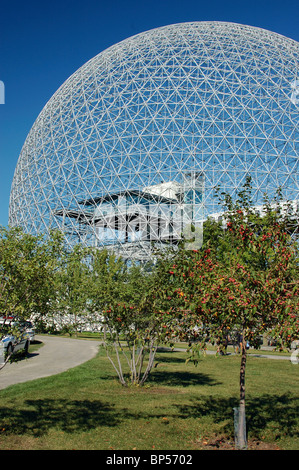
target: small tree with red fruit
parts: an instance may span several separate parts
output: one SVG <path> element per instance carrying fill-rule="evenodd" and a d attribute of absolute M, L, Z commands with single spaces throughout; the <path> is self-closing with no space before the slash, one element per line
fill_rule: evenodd
<path fill-rule="evenodd" d="M 192 345 L 193 360 L 195 352 L 205 348 L 207 341 L 218 341 L 220 351 L 229 333 L 239 332 L 241 340 L 239 430 L 245 429 L 245 386 L 246 344 L 259 347 L 261 335 L 267 334 L 275 340 L 279 348 L 289 348 L 292 341 L 299 338 L 298 295 L 299 291 L 297 242 L 291 237 L 290 232 L 298 222 L 298 214 L 294 213 L 290 204 L 284 204 L 278 196 L 272 206 L 266 199 L 262 211 L 257 212 L 252 205 L 250 179 L 248 179 L 235 202 L 226 193 L 222 201 L 225 211 L 221 223 L 207 221 L 204 230 L 204 243 L 202 249 L 195 252 L 182 249 L 169 262 L 167 270 L 169 274 L 168 293 L 171 286 L 175 299 L 176 307 L 173 311 L 177 318 L 177 328 L 179 332 L 199 332 L 198 341 Z M 238 436 L 238 448 L 246 448 L 246 436 L 242 434 Z"/>

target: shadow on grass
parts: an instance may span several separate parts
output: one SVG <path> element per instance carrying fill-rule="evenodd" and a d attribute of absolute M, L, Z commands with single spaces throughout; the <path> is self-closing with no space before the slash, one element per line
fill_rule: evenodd
<path fill-rule="evenodd" d="M 113 404 L 105 403 L 99 400 L 38 399 L 25 401 L 22 408 L 8 407 L 0 408 L 0 434 L 11 435 L 30 434 L 37 437 L 47 434 L 49 430 L 54 428 L 67 433 L 86 432 L 101 426 L 114 427 L 121 426 L 124 422 L 134 420 L 138 428 L 138 420 L 161 418 L 166 412 L 159 407 L 154 411 L 147 412 L 146 406 L 142 411 L 134 411 L 133 407 L 131 412 L 126 408 L 115 408 Z M 265 395 L 247 400 L 246 411 L 247 428 L 251 437 L 260 437 L 266 428 L 274 429 L 277 438 L 281 435 L 298 436 L 298 398 L 287 394 L 281 396 L 273 395 Z M 233 435 L 233 408 L 238 405 L 237 399 L 216 397 L 211 395 L 194 399 L 186 404 L 177 403 L 169 415 L 174 419 L 200 418 L 207 417 L 215 423 L 222 424 L 224 432 L 228 435 Z M 182 377 L 176 379 L 181 385 Z M 190 376 L 185 379 L 190 385 Z M 199 379 L 197 374 L 196 379 L 197 385 Z M 152 394 L 149 389 L 147 394 Z"/>
<path fill-rule="evenodd" d="M 212 386 L 221 385 L 221 383 L 214 380 L 209 376 L 205 374 L 180 371 L 157 371 L 153 368 L 145 384 L 148 385 L 157 385 L 165 387 L 169 386 L 180 387 L 187 387 L 196 385 L 201 386 L 205 385 Z M 100 380 L 118 380 L 117 376 L 113 374 L 107 374 L 106 376 L 102 376 Z M 130 385 L 131 379 L 131 375 L 127 372 L 123 372 L 123 376 L 126 382 Z"/>
<path fill-rule="evenodd" d="M 79 431 L 87 431 L 100 426 L 117 426 L 122 419 L 135 418 L 127 413 L 124 408 L 121 416 L 115 411 L 113 406 L 97 400 L 93 401 L 85 400 L 70 400 L 40 399 L 38 400 L 29 400 L 25 401 L 23 409 L 7 408 L 0 408 L 0 433 L 11 434 L 21 434 L 30 433 L 36 436 L 40 436 L 46 434 L 49 429 L 54 427 L 68 433 Z"/>
<path fill-rule="evenodd" d="M 290 436 L 299 436 L 299 424 L 298 420 L 299 398 L 292 396 L 289 394 L 284 394 L 280 396 L 266 395 L 249 401 L 248 424 L 255 432 L 258 436 L 260 430 L 263 430 L 271 421 L 272 427 L 276 426 L 279 433 Z"/>
<path fill-rule="evenodd" d="M 280 435 L 299 436 L 298 423 L 298 415 L 299 399 L 289 394 L 279 395 L 265 395 L 258 397 L 248 398 L 246 402 L 246 417 L 247 429 L 250 433 L 251 437 L 261 437 L 266 428 L 270 426 L 275 432 L 278 438 Z M 201 418 L 205 416 L 211 417 L 214 423 L 227 423 L 225 430 L 228 434 L 233 434 L 234 413 L 233 408 L 238 406 L 238 400 L 233 398 L 228 399 L 211 396 L 198 399 L 195 399 L 191 405 L 177 405 L 178 413 L 178 418 L 187 419 L 191 416 L 194 418 Z"/>
<path fill-rule="evenodd" d="M 175 386 L 186 387 L 196 385 L 207 385 L 211 386 L 220 385 L 220 383 L 211 378 L 209 375 L 200 373 L 195 373 L 184 371 L 176 371 L 172 372 L 163 370 L 164 371 L 155 370 L 150 373 L 148 382 L 155 384 L 163 385 L 167 386 Z"/>

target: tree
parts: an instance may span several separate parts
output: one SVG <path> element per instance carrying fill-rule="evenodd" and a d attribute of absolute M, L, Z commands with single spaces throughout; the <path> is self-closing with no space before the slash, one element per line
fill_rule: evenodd
<path fill-rule="evenodd" d="M 52 233 L 50 238 L 46 241 L 40 236 L 35 236 L 23 233 L 21 229 L 17 228 L 5 229 L 7 228 L 0 228 L 0 310 L 3 316 L 17 316 L 23 319 L 28 319 L 31 314 L 39 312 L 41 316 L 49 311 L 50 305 L 50 301 L 55 295 L 52 274 L 57 264 L 57 257 L 61 247 L 61 236 L 57 233 Z"/>
<path fill-rule="evenodd" d="M 92 251 L 91 269 L 89 283 L 89 302 L 88 307 L 91 312 L 100 316 L 105 330 L 104 344 L 107 355 L 119 378 L 120 383 L 125 386 L 129 384 L 143 385 L 147 379 L 152 368 L 157 348 L 165 335 L 164 323 L 160 311 L 161 301 L 157 293 L 158 288 L 161 288 L 161 280 L 155 274 L 155 269 L 148 270 L 146 266 L 136 265 L 128 266 L 120 259 L 104 250 L 100 251 L 96 249 Z M 124 372 L 128 369 L 128 374 Z"/>
<path fill-rule="evenodd" d="M 291 212 L 289 204 L 282 204 L 278 197 L 272 206 L 266 198 L 262 213 L 257 211 L 252 207 L 250 179 L 248 180 L 235 202 L 226 194 L 222 201 L 225 211 L 221 224 L 207 221 L 203 248 L 195 252 L 182 249 L 168 262 L 167 269 L 169 274 L 168 293 L 172 290 L 173 304 L 177 305 L 175 313 L 178 319 L 177 328 L 179 332 L 194 332 L 199 334 L 197 343 L 192 346 L 193 353 L 206 347 L 207 340 L 217 342 L 221 350 L 229 334 L 236 332 L 240 334 L 241 341 L 239 430 L 245 427 L 245 385 L 246 347 L 247 343 L 259 347 L 261 335 L 268 334 L 282 347 L 290 347 L 291 342 L 298 338 L 299 325 L 298 310 L 298 257 L 297 244 L 288 232 L 289 227 L 294 225 L 294 216 Z M 245 435 L 239 435 L 239 448 L 244 448 L 246 444 Z"/>
<path fill-rule="evenodd" d="M 114 306 L 119 303 L 123 294 L 122 287 L 126 278 L 126 267 L 121 258 L 116 258 L 115 254 L 109 254 L 107 250 L 99 250 L 95 248 L 89 251 L 91 257 L 89 274 L 85 287 L 88 291 L 88 300 L 87 309 L 94 322 L 101 325 L 104 329 L 104 344 L 107 354 L 119 377 L 122 384 L 124 381 L 120 363 L 119 356 L 117 356 L 118 368 L 114 363 L 109 353 L 108 343 L 112 343 L 117 353 L 118 330 L 114 328 L 115 324 L 115 318 L 113 314 Z"/>
<path fill-rule="evenodd" d="M 67 332 L 71 335 L 76 334 L 82 323 L 86 322 L 88 295 L 89 289 L 88 284 L 90 271 L 89 262 L 89 253 L 87 249 L 78 244 L 70 250 L 64 248 L 61 253 L 58 260 L 58 267 L 53 275 L 54 276 L 56 293 L 55 308 L 53 305 L 53 312 L 56 324 L 58 323 L 61 330 Z"/>
<path fill-rule="evenodd" d="M 162 291 L 161 286 L 162 280 L 157 269 L 153 267 L 148 271 L 142 266 L 133 266 L 128 270 L 127 279 L 123 288 L 124 295 L 120 302 L 115 303 L 109 310 L 109 314 L 106 319 L 110 326 L 110 330 L 111 338 L 116 341 L 127 362 L 130 372 L 130 383 L 137 385 L 143 385 L 149 376 L 154 364 L 154 361 L 158 346 L 168 340 L 169 330 L 169 326 L 164 314 L 168 301 L 165 297 L 160 295 Z M 122 374 L 121 383 L 127 385 Z M 120 339 L 125 340 L 125 349 L 122 345 Z"/>
<path fill-rule="evenodd" d="M 8 228 L 0 227 L 0 311 L 4 320 L 2 324 L 5 326 L 5 319 L 8 317 L 15 317 L 21 320 L 28 320 L 32 314 L 39 318 L 49 313 L 52 304 L 55 297 L 55 284 L 53 278 L 53 273 L 57 266 L 57 259 L 62 246 L 62 236 L 54 231 L 46 242 L 43 237 L 26 234 L 19 228 Z"/>

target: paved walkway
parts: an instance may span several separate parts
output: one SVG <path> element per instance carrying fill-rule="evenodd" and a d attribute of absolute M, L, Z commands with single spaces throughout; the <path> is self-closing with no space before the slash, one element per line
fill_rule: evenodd
<path fill-rule="evenodd" d="M 38 351 L 29 354 L 28 358 L 14 363 L 8 363 L 0 372 L 0 389 L 6 388 L 7 386 L 57 374 L 81 364 L 87 361 L 96 355 L 100 341 L 74 339 L 49 336 L 40 336 L 36 335 L 36 340 L 45 343 Z"/>
<path fill-rule="evenodd" d="M 291 356 L 287 356 L 271 354 L 266 354 L 252 353 L 248 350 L 247 357 L 255 357 L 271 359 L 280 360 L 286 360 L 290 361 L 291 360 Z M 261 347 L 261 350 L 266 351 L 273 351 L 273 347 Z M 216 351 L 208 350 L 206 352 L 207 355 L 216 355 Z M 164 351 L 169 351 L 172 349 L 171 348 L 166 347 L 162 347 L 157 350 L 161 351 L 166 350 Z M 186 349 L 176 348 L 172 350 L 180 352 L 182 351 L 186 351 Z M 227 355 L 236 355 L 236 353 L 232 352 L 228 352 Z"/>

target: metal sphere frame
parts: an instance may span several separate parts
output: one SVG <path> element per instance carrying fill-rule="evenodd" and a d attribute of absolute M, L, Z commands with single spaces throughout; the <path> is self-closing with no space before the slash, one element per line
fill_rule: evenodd
<path fill-rule="evenodd" d="M 29 133 L 20 154 L 12 183 L 9 211 L 9 226 L 21 226 L 29 233 L 43 233 L 56 228 L 62 230 L 70 246 L 75 242 L 110 248 L 127 259 L 150 259 L 153 239 L 159 244 L 178 241 L 182 228 L 191 222 L 200 225 L 203 219 L 220 210 L 214 193 L 216 185 L 234 196 L 249 174 L 252 178 L 254 204 L 260 204 L 265 191 L 271 197 L 279 186 L 285 198 L 296 201 L 299 197 L 298 164 L 299 144 L 299 44 L 293 40 L 260 28 L 224 22 L 193 22 L 165 26 L 133 36 L 103 51 L 78 69 L 56 92 L 42 110 Z"/>

